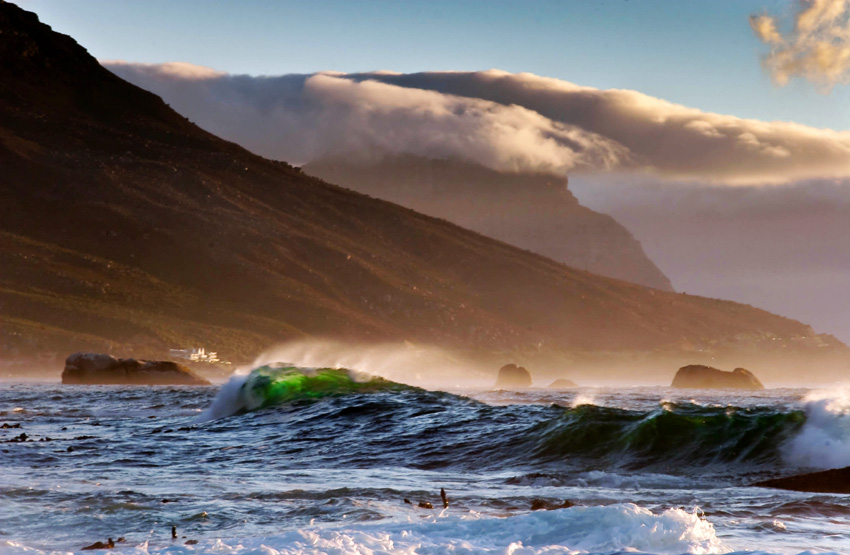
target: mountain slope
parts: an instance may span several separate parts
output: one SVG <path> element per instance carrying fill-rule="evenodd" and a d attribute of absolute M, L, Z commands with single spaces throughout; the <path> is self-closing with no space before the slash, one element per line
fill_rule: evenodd
<path fill-rule="evenodd" d="M 71 350 L 95 349 L 152 358 L 165 356 L 169 347 L 205 345 L 232 359 L 245 360 L 277 341 L 320 336 L 359 342 L 414 341 L 472 353 L 520 354 L 557 359 L 571 353 L 643 352 L 702 358 L 722 353 L 763 355 L 816 354 L 846 360 L 847 347 L 827 336 L 816 336 L 806 325 L 740 304 L 662 292 L 576 270 L 433 218 L 310 178 L 285 163 L 268 161 L 204 132 L 171 110 L 157 97 L 124 82 L 104 69 L 70 38 L 54 33 L 33 15 L 5 2 L 0 7 L 0 359 L 64 358 Z"/>
<path fill-rule="evenodd" d="M 547 174 L 503 173 L 470 162 L 430 159 L 413 156 L 394 156 L 372 163 L 352 162 L 340 159 L 317 160 L 303 166 L 304 171 L 326 180 L 412 209 L 425 214 L 445 219 L 463 227 L 543 255 L 579 269 L 668 291 L 673 291 L 670 281 L 645 254 L 639 242 L 621 225 L 609 216 L 595 212 L 579 204 L 568 188 L 566 179 Z"/>

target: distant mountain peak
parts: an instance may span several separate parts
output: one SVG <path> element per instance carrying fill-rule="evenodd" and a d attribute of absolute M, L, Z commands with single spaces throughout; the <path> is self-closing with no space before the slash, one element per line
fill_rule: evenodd
<path fill-rule="evenodd" d="M 58 73 L 83 72 L 100 72 L 105 71 L 92 56 L 71 37 L 53 31 L 50 26 L 41 22 L 36 15 L 8 2 L 1 2 L 0 7 L 0 33 L 3 37 L 0 43 L 0 65 L 6 69 L 15 69 L 22 72 L 17 79 L 25 80 L 31 78 L 44 70 L 52 70 Z"/>

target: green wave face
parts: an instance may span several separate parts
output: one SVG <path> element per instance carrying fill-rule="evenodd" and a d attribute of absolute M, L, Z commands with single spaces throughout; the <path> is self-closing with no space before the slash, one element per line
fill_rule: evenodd
<path fill-rule="evenodd" d="M 242 403 L 246 410 L 253 410 L 294 401 L 344 395 L 352 393 L 402 389 L 407 386 L 378 377 L 358 374 L 346 369 L 326 368 L 314 369 L 291 366 L 266 365 L 252 370 L 241 388 Z"/>

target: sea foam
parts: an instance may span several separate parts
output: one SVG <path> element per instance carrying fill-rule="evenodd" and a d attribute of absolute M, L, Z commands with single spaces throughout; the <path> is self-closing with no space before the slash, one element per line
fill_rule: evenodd
<path fill-rule="evenodd" d="M 207 540 L 192 546 L 142 544 L 134 547 L 118 548 L 112 552 L 140 555 L 168 554 L 221 555 L 415 554 L 419 555 L 497 553 L 520 555 L 544 554 L 553 555 L 633 551 L 656 554 L 692 554 L 725 553 L 729 551 L 716 536 L 713 525 L 699 515 L 698 510 L 669 509 L 657 514 L 633 504 L 618 504 L 607 506 L 577 507 L 552 511 L 541 511 L 501 518 L 480 516 L 474 513 L 463 516 L 430 516 L 423 519 L 413 518 L 406 522 L 366 524 L 343 528 L 311 527 L 267 537 Z M 12 555 L 40 555 L 44 553 L 14 542 L 0 542 L 0 551 Z"/>

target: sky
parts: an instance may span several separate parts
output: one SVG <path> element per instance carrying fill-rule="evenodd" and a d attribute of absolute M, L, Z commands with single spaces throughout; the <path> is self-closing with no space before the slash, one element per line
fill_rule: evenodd
<path fill-rule="evenodd" d="M 546 171 L 569 175 L 571 188 L 583 205 L 612 215 L 632 232 L 678 291 L 744 302 L 812 324 L 818 333 L 831 333 L 850 344 L 850 98 L 850 0 L 779 0 L 429 1 L 319 0 L 302 2 L 193 0 L 16 0 L 58 31 L 71 35 L 116 74 L 163 97 L 174 108 L 208 130 L 264 156 L 299 164 L 326 156 L 370 157 L 383 152 L 460 158 L 503 171 Z"/>
<path fill-rule="evenodd" d="M 760 61 L 771 49 L 758 39 L 750 27 L 749 16 L 768 13 L 780 17 L 780 25 L 788 26 L 797 4 L 789 0 L 726 0 L 478 1 L 317 0 L 296 2 L 275 0 L 156 0 L 134 1 L 94 0 L 15 0 L 58 31 L 71 35 L 99 59 L 149 63 L 183 61 L 234 74 L 271 75 L 324 71 L 359 72 L 383 70 L 402 72 L 499 69 L 511 72 L 528 72 L 601 89 L 625 88 L 706 111 L 770 121 L 779 120 L 850 131 L 850 87 L 837 87 L 827 94 L 802 79 L 793 79 L 784 87 L 775 87 Z"/>

